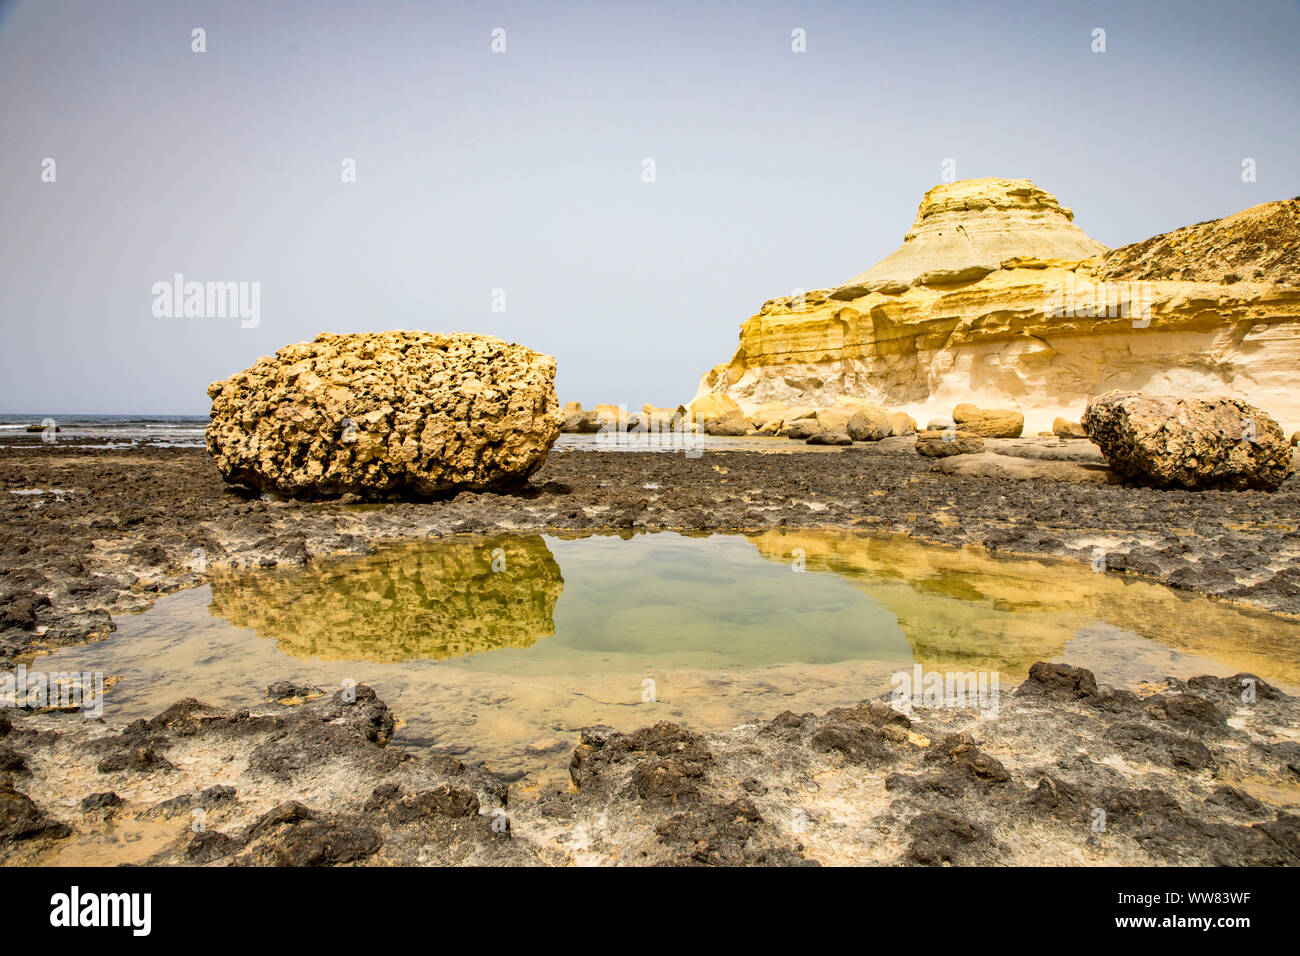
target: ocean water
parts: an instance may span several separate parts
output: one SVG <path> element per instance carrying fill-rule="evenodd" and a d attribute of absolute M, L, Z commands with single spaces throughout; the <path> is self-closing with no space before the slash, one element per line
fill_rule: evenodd
<path fill-rule="evenodd" d="M 143 445 L 158 447 L 203 447 L 208 416 L 164 415 L 17 414 L 0 414 L 0 448 L 16 444 L 29 445 L 34 442 L 52 439 L 54 443 L 74 441 L 81 447 L 111 448 Z M 48 426 L 51 421 L 57 426 L 58 432 L 50 432 L 48 428 L 38 434 L 26 431 L 30 425 Z"/>
<path fill-rule="evenodd" d="M 141 446 L 186 448 L 205 447 L 204 430 L 209 421 L 208 416 L 160 415 L 0 414 L 0 448 L 18 445 L 28 446 L 51 437 L 55 443 L 75 441 L 79 447 L 106 448 Z M 704 451 L 743 450 L 778 452 L 837 451 L 833 447 L 808 446 L 803 442 L 771 437 L 753 437 L 725 438 L 703 435 L 676 436 L 670 441 L 663 436 L 631 434 L 619 436 L 619 441 L 609 441 L 595 435 L 561 434 L 554 447 L 555 451 L 586 450 L 607 451 L 700 453 Z M 51 419 L 60 431 L 53 433 L 27 432 L 29 426 L 47 424 Z"/>

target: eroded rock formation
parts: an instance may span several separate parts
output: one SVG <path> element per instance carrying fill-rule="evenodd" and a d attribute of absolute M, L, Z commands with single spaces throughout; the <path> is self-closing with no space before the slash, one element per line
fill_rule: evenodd
<path fill-rule="evenodd" d="M 1300 395 L 1294 385 L 1300 361 L 1300 200 L 1277 201 L 1111 251 L 1085 235 L 1055 197 L 1025 180 L 982 179 L 937 186 L 925 195 L 912 228 L 897 251 L 844 285 L 770 300 L 743 325 L 734 358 L 704 375 L 696 401 L 723 395 L 749 414 L 772 402 L 821 408 L 845 394 L 908 412 L 919 421 L 950 414 L 958 403 L 1009 409 L 1024 414 L 1028 433 L 1049 429 L 1057 416 L 1076 422 L 1088 399 L 1112 388 L 1178 394 L 1213 392 L 1252 401 L 1290 427 L 1300 423 Z"/>

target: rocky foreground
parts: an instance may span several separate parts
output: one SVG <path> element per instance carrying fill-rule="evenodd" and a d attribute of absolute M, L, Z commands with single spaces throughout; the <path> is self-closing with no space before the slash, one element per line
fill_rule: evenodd
<path fill-rule="evenodd" d="M 924 864 L 1123 864 L 1300 865 L 1300 817 L 1269 804 L 1293 799 L 1300 774 L 1300 743 L 1274 741 L 1297 727 L 1300 702 L 1257 680 L 1252 701 L 1242 702 L 1247 675 L 1174 682 L 1144 695 L 1098 687 L 1088 670 L 1039 663 L 992 720 L 968 710 L 915 710 L 911 718 L 878 701 L 814 715 L 785 712 L 764 723 L 704 735 L 665 721 L 625 735 L 600 727 L 586 728 L 569 762 L 573 788 L 520 801 L 504 780 L 444 756 L 418 756 L 386 746 L 395 718 L 364 684 L 353 702 L 312 687 L 270 686 L 267 706 L 255 712 L 214 710 L 184 699 L 152 719 L 117 729 L 76 715 L 0 717 L 0 861 L 10 864 L 81 861 L 235 865 L 426 864 Z M 111 828 L 116 846 L 99 844 Z M 1267 791 L 1267 804 L 1248 791 Z"/>
<path fill-rule="evenodd" d="M 9 863 L 51 861 L 73 851 L 91 861 L 300 863 L 393 862 L 1108 863 L 1297 863 L 1298 703 L 1258 681 L 1255 700 L 1244 700 L 1242 678 L 1202 678 L 1129 692 L 1094 688 L 1089 676 L 1050 666 L 1027 676 L 990 720 L 964 709 L 916 710 L 909 721 L 876 703 L 820 715 L 773 715 L 768 723 L 708 734 L 663 724 L 626 735 L 590 728 L 572 757 L 573 792 L 521 795 L 487 769 L 385 747 L 396 716 L 362 687 L 354 704 L 312 688 L 277 687 L 253 713 L 224 713 L 183 701 L 151 721 L 121 727 L 71 714 L 8 711 L 0 724 L 0 858 Z M 101 451 L 66 443 L 0 450 L 0 489 L 0 507 L 0 653 L 8 670 L 45 648 L 100 639 L 113 631 L 113 616 L 147 608 L 159 593 L 203 583 L 212 565 L 293 565 L 366 549 L 379 539 L 528 530 L 614 531 L 837 528 L 1071 559 L 1120 574 L 1139 573 L 1187 589 L 1277 612 L 1300 615 L 1300 480 L 1290 476 L 1277 491 L 1162 491 L 1116 485 L 1089 442 L 986 439 L 986 453 L 931 461 L 905 436 L 826 452 L 650 454 L 553 451 L 526 489 L 516 494 L 470 493 L 423 503 L 273 502 L 225 485 L 202 449 Z"/>

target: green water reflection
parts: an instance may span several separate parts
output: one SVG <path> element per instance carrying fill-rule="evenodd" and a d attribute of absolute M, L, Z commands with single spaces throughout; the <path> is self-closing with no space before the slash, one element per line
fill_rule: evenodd
<path fill-rule="evenodd" d="M 760 559 L 744 537 L 687 538 L 675 535 L 546 540 L 536 535 L 448 539 L 385 546 L 372 555 L 327 561 L 304 570 L 224 574 L 213 579 L 211 612 L 232 624 L 276 641 L 282 651 L 302 659 L 390 662 L 466 658 L 466 666 L 507 671 L 571 665 L 576 658 L 635 666 L 652 661 L 659 665 L 715 669 L 744 669 L 783 663 L 826 664 L 849 660 L 911 661 L 911 650 L 892 613 L 848 582 L 831 577 L 807 576 L 794 590 L 788 568 Z"/>
<path fill-rule="evenodd" d="M 211 613 L 276 642 L 279 650 L 303 660 L 393 662 L 455 660 L 459 666 L 505 673 L 547 673 L 586 667 L 680 667 L 723 672 L 785 664 L 821 665 L 847 661 L 921 664 L 933 670 L 990 669 L 1019 678 L 1035 660 L 1056 659 L 1083 641 L 1083 654 L 1101 639 L 1097 627 L 1108 628 L 1106 659 L 1118 666 L 1125 654 L 1113 635 L 1129 635 L 1133 669 L 1153 668 L 1140 679 L 1162 677 L 1153 645 L 1175 656 L 1211 659 L 1292 686 L 1300 684 L 1300 624 L 1128 577 L 1095 573 L 1075 562 L 1014 558 L 834 532 L 771 532 L 757 535 L 684 536 L 673 534 L 563 538 L 532 535 L 440 539 L 383 546 L 371 555 L 323 561 L 304 569 L 231 573 L 213 578 Z"/>

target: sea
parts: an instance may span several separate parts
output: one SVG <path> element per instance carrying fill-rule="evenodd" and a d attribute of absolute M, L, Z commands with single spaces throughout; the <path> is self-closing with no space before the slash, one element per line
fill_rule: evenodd
<path fill-rule="evenodd" d="M 205 415 L 0 414 L 0 447 L 28 447 L 41 442 L 74 443 L 81 448 L 122 449 L 139 446 L 170 448 L 205 448 L 204 431 L 210 419 Z M 728 437 L 688 434 L 627 433 L 611 439 L 601 435 L 561 434 L 554 446 L 554 451 L 680 452 L 694 458 L 705 451 L 743 450 L 777 452 L 836 451 L 832 446 L 809 446 L 802 442 L 767 436 Z M 28 427 L 35 425 L 41 430 L 29 432 Z M 49 429 L 51 421 L 59 431 Z"/>
<path fill-rule="evenodd" d="M 0 448 L 15 445 L 29 446 L 35 441 L 46 440 L 55 442 L 74 441 L 82 448 L 122 448 L 136 446 L 171 447 L 179 448 L 204 447 L 204 430 L 209 420 L 207 415 L 103 415 L 81 414 L 0 414 Z M 44 426 L 40 433 L 28 433 L 28 426 Z M 58 430 L 50 430 L 51 422 Z"/>

